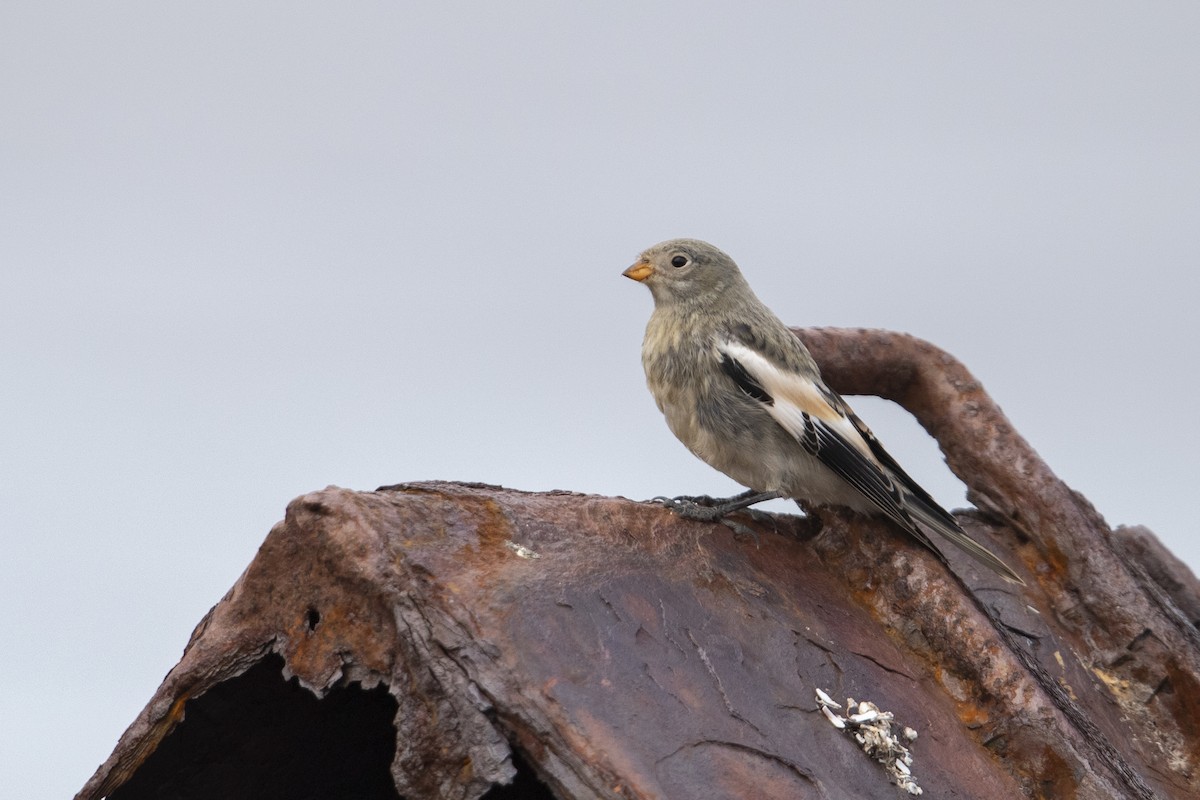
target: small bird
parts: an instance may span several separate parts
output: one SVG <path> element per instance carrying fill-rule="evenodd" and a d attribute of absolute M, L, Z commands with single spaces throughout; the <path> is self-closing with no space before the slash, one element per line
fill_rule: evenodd
<path fill-rule="evenodd" d="M 704 506 L 689 498 L 676 498 L 667 504 L 685 517 L 713 520 L 755 503 L 783 496 L 809 506 L 840 505 L 861 513 L 882 513 L 941 557 L 925 530 L 937 533 L 1009 581 L 1024 582 L 994 554 L 968 537 L 953 517 L 908 476 L 840 396 L 826 385 L 808 349 L 755 295 L 732 259 L 718 248 L 697 239 L 673 239 L 648 248 L 622 275 L 647 285 L 656 303 L 645 333 L 642 356 L 648 387 L 674 435 L 696 456 L 749 489 L 748 493 Z"/>

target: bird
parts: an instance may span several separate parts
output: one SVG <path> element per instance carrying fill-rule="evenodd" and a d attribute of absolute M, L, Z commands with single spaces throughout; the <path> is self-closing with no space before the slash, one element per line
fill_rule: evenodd
<path fill-rule="evenodd" d="M 696 239 L 670 239 L 646 249 L 622 275 L 647 286 L 654 301 L 641 352 L 648 388 L 673 434 L 696 456 L 749 490 L 725 501 L 708 498 L 658 498 L 684 517 L 715 520 L 759 502 L 780 497 L 792 499 L 804 509 L 839 505 L 864 514 L 882 514 L 945 561 L 928 532 L 937 534 L 1010 582 L 1025 583 L 1005 562 L 967 535 L 958 522 L 903 470 L 841 396 L 825 383 L 810 352 L 785 324 L 758 299 L 732 258 L 715 246 Z"/>

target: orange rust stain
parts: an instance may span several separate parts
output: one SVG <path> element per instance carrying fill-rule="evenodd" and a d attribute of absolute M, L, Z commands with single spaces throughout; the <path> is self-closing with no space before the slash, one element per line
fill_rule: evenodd
<path fill-rule="evenodd" d="M 1038 736 L 1027 732 L 1022 727 L 998 733 L 984 743 L 987 750 L 1023 783 L 1032 797 L 1042 800 L 1077 800 L 1080 781 L 1079 771 L 1069 760 Z"/>
<path fill-rule="evenodd" d="M 987 709 L 977 704 L 969 703 L 956 703 L 957 714 L 967 728 L 981 727 L 987 724 L 990 720 L 991 716 Z"/>
<path fill-rule="evenodd" d="M 119 764 L 111 771 L 97 788 L 92 797 L 107 797 L 127 782 L 132 776 L 156 750 L 159 745 L 184 717 L 185 706 L 190 697 L 190 693 L 185 691 L 175 700 L 163 718 L 153 725 L 147 735 L 135 746 L 131 759 Z"/>
<path fill-rule="evenodd" d="M 467 758 L 462 765 L 458 772 L 458 776 L 459 784 L 463 786 L 469 785 L 474 775 L 474 765 L 471 759 Z"/>
<path fill-rule="evenodd" d="M 1039 774 L 1033 775 L 1037 782 L 1035 786 L 1036 797 L 1048 800 L 1072 800 L 1078 796 L 1078 777 L 1067 761 L 1050 747 L 1044 747 L 1041 753 Z"/>
<path fill-rule="evenodd" d="M 1040 543 L 1044 550 L 1037 547 L 1031 542 L 1025 544 L 1018 549 L 1018 557 L 1027 565 L 1041 568 L 1033 570 L 1034 574 L 1049 572 L 1054 577 L 1062 581 L 1067 579 L 1066 571 L 1068 566 L 1069 560 L 1062 550 L 1056 546 L 1053 541 L 1047 538 Z"/>
<path fill-rule="evenodd" d="M 190 699 L 189 694 L 185 692 L 173 702 L 171 707 L 166 716 L 165 721 L 173 726 L 183 719 L 186 702 Z"/>
<path fill-rule="evenodd" d="M 507 562 L 507 558 L 511 553 L 504 544 L 514 536 L 513 526 L 500 504 L 493 499 L 471 500 L 463 498 L 458 507 L 464 514 L 455 526 L 457 530 L 474 533 L 475 539 L 471 541 L 460 537 L 460 546 L 452 552 L 458 564 L 481 570 L 492 570 L 498 564 Z"/>
<path fill-rule="evenodd" d="M 351 652 L 357 662 L 368 669 L 383 673 L 390 671 L 392 661 L 388 638 L 380 636 L 380 631 L 388 629 L 372 611 L 359 608 L 346 607 L 344 599 L 339 598 L 336 602 L 322 603 L 318 609 L 320 616 L 319 623 L 310 628 L 307 620 L 308 608 L 301 609 L 286 628 L 288 647 L 284 655 L 293 672 L 313 681 L 341 667 L 342 653 Z"/>

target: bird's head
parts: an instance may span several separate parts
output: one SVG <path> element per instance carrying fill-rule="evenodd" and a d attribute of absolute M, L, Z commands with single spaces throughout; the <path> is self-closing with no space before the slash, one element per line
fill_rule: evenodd
<path fill-rule="evenodd" d="M 674 239 L 659 243 L 645 250 L 636 262 L 621 274 L 644 284 L 650 289 L 657 305 L 696 302 L 701 303 L 710 302 L 730 289 L 743 287 L 745 283 L 735 262 L 721 250 L 703 241 L 692 239 Z"/>

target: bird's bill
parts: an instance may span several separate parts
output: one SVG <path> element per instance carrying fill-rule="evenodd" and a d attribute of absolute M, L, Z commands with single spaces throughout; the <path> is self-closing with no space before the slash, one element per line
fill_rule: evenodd
<path fill-rule="evenodd" d="M 646 280 L 654 271 L 650 263 L 643 261 L 639 261 L 628 268 L 621 274 L 624 276 L 639 282 Z"/>

